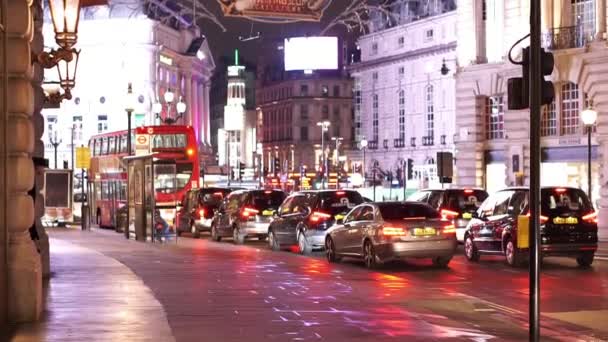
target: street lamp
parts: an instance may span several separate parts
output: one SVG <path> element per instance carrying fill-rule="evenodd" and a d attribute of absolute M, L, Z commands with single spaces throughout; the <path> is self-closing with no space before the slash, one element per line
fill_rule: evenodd
<path fill-rule="evenodd" d="M 136 100 L 132 90 L 132 85 L 130 82 L 128 85 L 128 91 L 125 100 L 125 111 L 127 112 L 128 120 L 128 124 L 127 147 L 127 152 L 129 156 L 132 154 L 132 139 L 131 137 L 132 133 L 131 122 L 131 118 L 132 114 L 135 109 Z"/>
<path fill-rule="evenodd" d="M 362 171 L 364 180 L 363 184 L 365 188 L 366 183 L 365 160 L 365 155 L 366 149 L 368 145 L 368 141 L 364 138 L 359 142 L 360 148 L 363 152 L 363 156 Z"/>
<path fill-rule="evenodd" d="M 317 122 L 317 126 L 321 127 L 321 139 L 322 159 L 323 171 L 322 184 L 322 188 L 325 189 L 326 187 L 326 179 L 327 163 L 327 159 L 325 154 L 325 150 L 324 141 L 325 132 L 327 132 L 331 124 L 328 120 L 324 121 Z"/>
<path fill-rule="evenodd" d="M 163 96 L 164 101 L 167 106 L 167 117 L 163 119 L 160 115 L 163 109 L 163 105 L 161 103 L 157 102 L 152 105 L 152 111 L 155 115 L 155 117 L 160 119 L 162 123 L 169 125 L 175 124 L 183 115 L 186 111 L 187 107 L 180 97 L 179 101 L 176 105 L 176 110 L 177 114 L 175 118 L 169 117 L 171 110 L 171 106 L 175 99 L 175 94 L 171 90 L 167 90 Z"/>
<path fill-rule="evenodd" d="M 52 146 L 53 146 L 54 150 L 54 161 L 55 169 L 58 169 L 57 162 L 57 156 L 58 152 L 57 150 L 59 146 L 62 142 L 62 138 L 58 137 L 57 130 L 53 128 L 53 132 L 49 132 L 49 141 Z"/>
<path fill-rule="evenodd" d="M 332 141 L 335 141 L 336 145 L 336 149 L 335 164 L 337 176 L 338 180 L 337 181 L 338 188 L 339 188 L 340 180 L 340 176 L 341 172 L 340 171 L 339 152 L 339 147 L 342 140 L 344 140 L 344 138 L 342 137 L 331 137 Z"/>
<path fill-rule="evenodd" d="M 588 166 L 587 164 L 588 170 L 588 197 L 591 202 L 592 194 L 591 161 L 591 137 L 592 129 L 596 122 L 598 114 L 596 110 L 590 105 L 587 109 L 583 110 L 581 114 L 581 118 L 583 123 L 587 129 L 588 141 Z"/>

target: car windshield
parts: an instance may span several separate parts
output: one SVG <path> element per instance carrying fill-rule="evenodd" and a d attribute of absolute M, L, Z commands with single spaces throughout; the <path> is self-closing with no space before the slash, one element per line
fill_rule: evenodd
<path fill-rule="evenodd" d="M 205 205 L 219 207 L 222 201 L 231 191 L 227 189 L 215 188 L 206 188 L 200 190 L 199 195 L 199 202 Z"/>
<path fill-rule="evenodd" d="M 447 205 L 444 206 L 445 208 L 459 212 L 467 212 L 471 213 L 476 211 L 484 200 L 489 196 L 485 191 L 481 190 L 468 190 L 454 190 L 448 191 Z"/>
<path fill-rule="evenodd" d="M 277 209 L 281 205 L 284 200 L 286 196 L 284 192 L 280 191 L 253 191 L 251 204 L 256 210 Z"/>
<path fill-rule="evenodd" d="M 583 191 L 579 189 L 567 188 L 548 188 L 546 189 L 542 189 L 541 194 L 541 212 L 545 215 L 555 216 L 565 214 L 585 214 L 593 211 L 592 205 Z"/>
<path fill-rule="evenodd" d="M 352 191 L 337 191 L 335 192 L 326 192 L 320 193 L 320 200 L 318 207 L 321 211 L 326 212 L 332 215 L 335 215 L 348 212 L 354 207 L 364 202 L 363 198 L 358 192 Z"/>
<path fill-rule="evenodd" d="M 398 220 L 416 218 L 422 217 L 425 218 L 440 218 L 440 214 L 436 210 L 431 207 L 427 205 L 416 203 L 385 203 L 378 205 L 381 215 L 384 220 Z"/>

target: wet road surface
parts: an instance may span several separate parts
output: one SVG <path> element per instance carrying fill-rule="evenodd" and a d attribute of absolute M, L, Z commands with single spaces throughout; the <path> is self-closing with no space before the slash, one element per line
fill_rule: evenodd
<path fill-rule="evenodd" d="M 527 340 L 528 270 L 507 267 L 501 257 L 482 256 L 480 263 L 470 263 L 460 253 L 451 261 L 449 269 L 436 269 L 426 260 L 390 264 L 373 271 L 365 269 L 360 261 L 347 259 L 339 264 L 328 264 L 320 253 L 310 256 L 301 256 L 293 253 L 269 251 L 264 242 L 252 241 L 243 246 L 234 246 L 229 239 L 220 243 L 211 242 L 205 235 L 202 239 L 180 238 L 177 243 L 147 244 L 126 240 L 119 234 L 109 231 L 82 232 L 71 230 L 50 231 L 51 238 L 68 241 L 98 251 L 123 263 L 141 278 L 164 308 L 176 341 L 401 341 L 485 340 L 518 341 Z M 543 266 L 541 299 L 543 340 L 576 341 L 608 340 L 608 275 L 608 261 L 597 261 L 591 269 L 579 269 L 573 259 L 547 258 Z"/>

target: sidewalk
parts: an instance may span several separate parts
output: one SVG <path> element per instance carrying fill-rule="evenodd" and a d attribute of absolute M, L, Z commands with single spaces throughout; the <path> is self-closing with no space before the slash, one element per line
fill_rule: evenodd
<path fill-rule="evenodd" d="M 608 241 L 600 241 L 598 244 L 598 249 L 596 253 L 596 258 L 600 260 L 608 260 Z"/>
<path fill-rule="evenodd" d="M 127 267 L 115 260 L 95 251 L 58 239 L 51 239 L 51 279 L 45 286 L 46 305 L 40 322 L 33 324 L 27 324 L 16 326 L 11 342 L 31 341 L 131 341 L 174 341 L 163 307 L 154 297 L 149 288 Z"/>

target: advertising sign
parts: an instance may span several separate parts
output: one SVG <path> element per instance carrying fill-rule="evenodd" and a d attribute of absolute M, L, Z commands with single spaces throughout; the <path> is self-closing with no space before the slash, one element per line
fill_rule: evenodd
<path fill-rule="evenodd" d="M 310 21 L 319 21 L 322 16 L 324 11 L 332 1 L 330 0 L 216 0 L 220 3 L 224 15 L 229 16 L 237 16 L 248 17 L 252 19 L 267 20 L 289 21 L 293 20 Z"/>
<path fill-rule="evenodd" d="M 77 147 L 76 150 L 76 168 L 86 169 L 90 169 L 90 164 L 91 156 L 89 147 Z"/>

